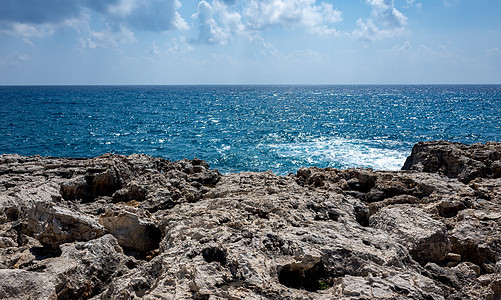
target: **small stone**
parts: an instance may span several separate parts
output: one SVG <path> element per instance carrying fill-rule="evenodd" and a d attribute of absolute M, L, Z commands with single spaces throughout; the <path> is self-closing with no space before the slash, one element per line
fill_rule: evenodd
<path fill-rule="evenodd" d="M 450 261 L 457 262 L 461 261 L 461 255 L 456 253 L 449 252 L 445 257 L 444 259 Z"/>
<path fill-rule="evenodd" d="M 15 242 L 12 238 L 8 237 L 0 237 L 0 248 L 16 247 L 18 246 L 17 242 Z"/>
<path fill-rule="evenodd" d="M 491 283 L 493 279 L 493 275 L 491 274 L 486 274 L 479 276 L 477 279 L 480 283 L 483 286 L 487 286 Z"/>

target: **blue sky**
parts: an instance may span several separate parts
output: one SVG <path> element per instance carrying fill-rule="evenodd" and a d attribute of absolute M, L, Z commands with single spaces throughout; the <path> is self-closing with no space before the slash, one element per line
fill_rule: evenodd
<path fill-rule="evenodd" d="M 318 84 L 501 83 L 501 1 L 441 0 L 363 0 L 353 1 L 277 0 L 208 0 L 202 1 L 148 0 L 0 0 L 0 84 L 304 84 Z"/>

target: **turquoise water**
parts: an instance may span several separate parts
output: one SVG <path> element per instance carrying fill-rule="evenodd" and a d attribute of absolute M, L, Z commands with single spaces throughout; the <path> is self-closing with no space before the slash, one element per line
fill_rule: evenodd
<path fill-rule="evenodd" d="M 501 85 L 446 85 L 420 86 L 53 86 L 0 87 L 0 153 L 16 153 L 24 155 L 79 157 L 94 157 L 108 152 L 121 154 L 142 153 L 174 160 L 197 157 L 208 161 L 210 165 L 224 173 L 230 172 L 271 170 L 279 174 L 294 172 L 301 166 L 334 167 L 338 168 L 359 167 L 393 170 L 400 168 L 416 142 L 443 139 L 468 143 L 491 141 L 501 141 Z"/>

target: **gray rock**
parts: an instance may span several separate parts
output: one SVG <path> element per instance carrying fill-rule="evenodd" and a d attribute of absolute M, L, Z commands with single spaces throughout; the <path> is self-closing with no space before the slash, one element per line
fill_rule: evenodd
<path fill-rule="evenodd" d="M 0 269 L 0 298 L 7 300 L 27 300 L 50 299 L 57 299 L 56 287 L 54 283 L 55 279 L 50 275 L 43 273 L 32 272 L 21 270 Z"/>
<path fill-rule="evenodd" d="M 51 245 L 59 245 L 65 243 L 76 241 L 87 241 L 102 236 L 104 232 L 104 228 L 96 222 L 94 218 L 69 209 L 42 202 L 37 202 L 33 210 L 30 211 L 27 222 L 27 230 L 33 233 L 34 237 L 44 244 Z"/>
<path fill-rule="evenodd" d="M 157 227 L 154 222 L 141 218 L 135 214 L 122 210 L 120 211 L 112 212 L 108 212 L 100 217 L 99 221 L 107 231 L 117 238 L 119 244 L 123 247 L 139 251 L 149 251 L 158 248 L 161 237 L 161 232 Z"/>
<path fill-rule="evenodd" d="M 58 299 L 86 299 L 102 291 L 110 280 L 115 277 L 118 277 L 128 271 L 126 264 L 129 260 L 123 253 L 115 238 L 111 234 L 92 240 L 92 241 L 61 245 L 61 257 L 45 259 L 35 267 L 46 269 L 45 273 L 52 275 L 56 287 Z"/>
<path fill-rule="evenodd" d="M 468 146 L 443 142 L 418 144 L 407 165 L 410 171 L 376 171 L 365 169 L 302 168 L 297 173 L 282 177 L 271 172 L 228 174 L 223 176 L 198 159 L 174 162 L 137 154 L 126 156 L 107 154 L 92 159 L 78 159 L 0 155 L 0 280 L 0 298 L 35 299 L 310 299 L 500 299 L 501 261 L 501 188 L 499 172 L 498 142 Z"/>
<path fill-rule="evenodd" d="M 383 208 L 369 218 L 369 222 L 370 226 L 386 231 L 393 237 L 407 248 L 412 256 L 419 261 L 442 261 L 451 249 L 451 244 L 447 235 L 447 231 L 444 224 L 432 218 L 420 209 L 407 205 L 402 205 L 398 206 L 392 206 Z"/>
<path fill-rule="evenodd" d="M 478 144 L 468 145 L 443 141 L 438 141 L 434 142 L 419 142 L 413 147 L 411 155 L 407 159 L 402 169 L 405 170 L 416 170 L 424 172 L 437 172 L 445 175 L 449 177 L 457 178 L 463 182 L 468 182 L 478 177 L 485 178 L 496 178 L 501 177 L 501 143 L 492 142 L 488 142 L 484 144 Z"/>

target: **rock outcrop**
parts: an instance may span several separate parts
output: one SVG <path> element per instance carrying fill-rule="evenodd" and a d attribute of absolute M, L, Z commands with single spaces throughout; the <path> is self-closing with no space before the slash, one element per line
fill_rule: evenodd
<path fill-rule="evenodd" d="M 452 178 L 457 178 L 462 182 L 467 183 L 476 178 L 497 178 L 501 177 L 501 143 L 497 142 L 488 142 L 484 144 L 480 144 L 467 145 L 459 143 L 453 143 L 445 141 L 438 141 L 434 142 L 419 142 L 413 147 L 411 155 L 407 159 L 402 169 L 405 170 L 416 170 L 426 172 L 437 172 Z"/>
<path fill-rule="evenodd" d="M 466 145 L 441 141 L 416 144 L 402 171 L 374 171 L 367 169 L 302 168 L 295 174 L 278 176 L 270 172 L 228 174 L 223 176 L 198 159 L 173 162 L 144 155 L 121 156 L 108 154 L 92 159 L 53 158 L 34 156 L 0 155 L 0 299 L 492 299 L 501 299 L 501 143 Z"/>

